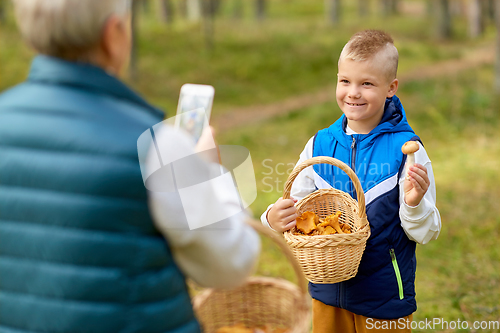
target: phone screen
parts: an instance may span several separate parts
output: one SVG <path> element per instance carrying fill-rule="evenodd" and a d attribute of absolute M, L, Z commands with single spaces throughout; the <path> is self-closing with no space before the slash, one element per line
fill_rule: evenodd
<path fill-rule="evenodd" d="M 181 89 L 177 111 L 176 126 L 185 130 L 192 136 L 195 142 L 199 140 L 204 128 L 208 125 L 213 101 L 214 91 L 212 86 L 205 85 L 185 84 Z"/>

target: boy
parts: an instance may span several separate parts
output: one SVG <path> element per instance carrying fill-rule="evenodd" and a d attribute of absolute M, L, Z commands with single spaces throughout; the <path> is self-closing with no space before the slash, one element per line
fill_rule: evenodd
<path fill-rule="evenodd" d="M 416 266 L 415 250 L 417 242 L 423 244 L 437 238 L 441 227 L 440 215 L 435 205 L 436 195 L 431 163 L 422 145 L 415 155 L 416 164 L 407 171 L 404 166 L 406 157 L 401 151 L 402 145 L 408 140 L 420 141 L 407 122 L 403 107 L 395 94 L 398 88 L 397 72 L 398 54 L 391 37 L 382 31 L 367 30 L 353 35 L 342 51 L 339 59 L 336 98 L 343 115 L 331 126 L 318 132 L 307 144 L 301 155 L 298 163 L 315 156 L 331 156 L 345 162 L 356 172 L 365 192 L 367 216 L 372 230 L 356 276 L 344 282 L 333 284 L 310 284 L 310 293 L 313 299 L 313 332 L 410 332 L 412 315 L 416 308 L 414 281 Z M 301 172 L 294 182 L 291 193 L 293 199 L 285 200 L 281 198 L 262 215 L 262 222 L 281 233 L 293 227 L 297 216 L 294 202 L 319 188 L 336 188 L 356 196 L 351 182 L 345 173 L 330 165 L 323 164 L 310 167 Z"/>

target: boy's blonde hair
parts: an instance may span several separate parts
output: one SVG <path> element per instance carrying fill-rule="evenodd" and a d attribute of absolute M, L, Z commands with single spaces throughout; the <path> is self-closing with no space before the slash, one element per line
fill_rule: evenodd
<path fill-rule="evenodd" d="M 394 44 L 392 37 L 387 33 L 377 30 L 366 30 L 354 34 L 344 47 L 339 58 L 339 65 L 342 60 L 346 59 L 350 59 L 354 61 L 364 61 L 372 59 L 376 56 L 380 56 L 384 72 L 386 73 L 389 80 L 395 79 L 397 74 L 398 60 L 398 52 Z"/>
<path fill-rule="evenodd" d="M 14 0 L 17 22 L 22 35 L 27 42 L 39 53 L 71 60 L 84 60 L 89 51 L 99 42 L 104 24 L 111 14 L 124 15 L 131 9 L 131 0 Z"/>

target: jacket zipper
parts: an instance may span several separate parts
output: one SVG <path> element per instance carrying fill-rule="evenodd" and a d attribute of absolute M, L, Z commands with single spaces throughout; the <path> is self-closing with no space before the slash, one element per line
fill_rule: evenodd
<path fill-rule="evenodd" d="M 352 135 L 352 141 L 351 148 L 352 152 L 351 157 L 351 168 L 355 173 L 356 167 L 355 168 L 356 159 L 356 139 L 354 135 Z M 340 282 L 339 285 L 339 307 L 343 309 L 345 308 L 344 305 L 344 292 L 345 294 L 344 287 L 344 283 Z M 350 185 L 352 197 L 356 198 L 357 194 L 355 190 L 354 191 L 354 186 L 352 182 L 353 181 L 350 181 Z"/>
<path fill-rule="evenodd" d="M 395 252 L 393 248 L 390 249 L 390 254 L 393 266 L 397 280 L 399 292 L 399 297 L 401 301 L 404 297 L 404 294 L 402 280 L 399 268 L 396 257 Z"/>
<path fill-rule="evenodd" d="M 356 139 L 354 135 L 352 135 L 352 141 L 351 148 L 352 152 L 351 159 L 351 168 L 356 174 L 356 165 L 355 167 L 356 159 Z M 356 198 L 357 194 L 354 189 L 354 187 L 352 181 L 350 181 L 351 191 L 352 197 Z"/>

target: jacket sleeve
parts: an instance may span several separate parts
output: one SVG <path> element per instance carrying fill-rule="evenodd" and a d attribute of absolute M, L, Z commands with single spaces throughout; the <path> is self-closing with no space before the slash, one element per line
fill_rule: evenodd
<path fill-rule="evenodd" d="M 400 205 L 399 214 L 402 226 L 405 232 L 410 239 L 421 244 L 425 244 L 432 240 L 437 239 L 441 229 L 441 220 L 439 212 L 436 206 L 436 190 L 434 177 L 431 162 L 423 146 L 419 143 L 420 148 L 415 154 L 415 162 L 426 167 L 430 182 L 430 186 L 418 206 L 412 207 L 406 204 L 404 200 L 404 183 L 406 176 L 406 167 L 399 180 L 399 193 L 400 191 L 399 201 Z"/>
<path fill-rule="evenodd" d="M 210 181 L 205 182 L 196 190 L 195 197 L 191 194 L 187 197 L 179 185 L 180 172 L 174 173 L 177 189 L 170 191 L 148 191 L 150 209 L 155 225 L 167 240 L 177 265 L 185 275 L 204 287 L 225 288 L 233 287 L 243 282 L 252 272 L 257 261 L 260 250 L 260 239 L 257 233 L 243 221 L 249 217 L 247 213 L 241 209 L 238 193 L 229 173 L 222 172 L 219 164 L 207 163 L 200 159 L 199 163 L 191 163 L 184 167 L 183 171 L 189 171 L 188 178 L 192 179 L 199 173 L 208 172 Z M 167 126 L 157 134 L 155 130 L 157 146 L 162 148 L 161 156 L 195 156 L 194 145 L 189 137 Z M 156 149 L 152 146 L 148 153 L 147 166 L 154 165 Z M 216 177 L 222 174 L 229 177 Z M 209 223 L 209 218 L 215 223 Z M 169 167 L 166 163 L 163 168 Z"/>
<path fill-rule="evenodd" d="M 309 194 L 315 191 L 316 189 L 314 181 L 314 170 L 312 166 L 308 167 L 298 174 L 292 185 L 290 196 L 295 199 L 300 200 Z M 313 149 L 314 137 L 312 137 L 307 143 L 304 149 L 301 153 L 298 161 L 295 166 L 295 167 L 306 160 L 312 158 L 313 154 Z M 267 215 L 268 211 L 272 208 L 273 204 L 271 204 L 261 216 L 261 222 L 266 226 L 271 227 L 267 219 Z"/>

